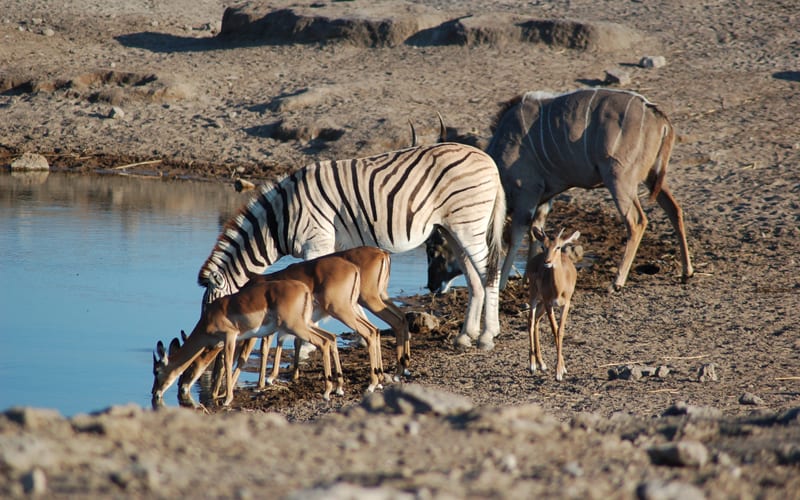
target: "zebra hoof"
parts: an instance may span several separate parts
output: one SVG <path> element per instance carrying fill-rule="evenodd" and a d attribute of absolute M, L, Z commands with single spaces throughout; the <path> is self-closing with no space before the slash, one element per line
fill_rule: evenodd
<path fill-rule="evenodd" d="M 454 343 L 455 347 L 460 348 L 468 348 L 472 347 L 472 339 L 468 336 L 464 334 L 460 334 L 455 338 Z"/>
<path fill-rule="evenodd" d="M 494 349 L 495 345 L 492 338 L 480 338 L 478 344 L 478 348 L 484 351 L 490 351 Z"/>

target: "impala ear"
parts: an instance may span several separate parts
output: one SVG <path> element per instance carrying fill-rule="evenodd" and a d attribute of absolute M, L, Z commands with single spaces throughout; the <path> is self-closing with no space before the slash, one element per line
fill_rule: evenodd
<path fill-rule="evenodd" d="M 168 355 L 171 356 L 175 354 L 180 348 L 180 342 L 177 338 L 173 338 L 169 346 Z"/>
<path fill-rule="evenodd" d="M 580 233 L 579 231 L 575 231 L 571 236 L 564 241 L 563 245 L 566 245 L 574 242 L 580 237 Z"/>
<path fill-rule="evenodd" d="M 163 342 L 159 340 L 157 343 L 157 346 L 156 351 L 159 357 L 163 358 L 166 354 L 165 348 Z"/>
<path fill-rule="evenodd" d="M 536 226 L 531 226 L 530 232 L 533 237 L 537 240 L 541 242 L 544 242 L 546 238 L 546 235 L 542 229 Z"/>

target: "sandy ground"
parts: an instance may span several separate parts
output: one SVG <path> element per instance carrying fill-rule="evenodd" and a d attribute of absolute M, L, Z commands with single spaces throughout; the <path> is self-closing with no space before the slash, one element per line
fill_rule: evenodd
<path fill-rule="evenodd" d="M 674 149 L 667 180 L 684 209 L 696 276 L 683 285 L 675 235 L 658 206 L 646 206 L 650 221 L 625 290 L 606 294 L 622 249 L 624 230 L 606 191 L 572 191 L 558 198 L 548 226 L 580 229 L 588 265 L 580 271 L 565 344 L 568 375 L 560 384 L 551 372 L 532 376 L 526 371 L 525 292 L 517 281 L 502 294 L 502 333 L 493 352 L 454 351 L 450 341 L 461 325 L 465 293 L 405 298 L 409 310 L 436 314 L 439 327 L 414 334 L 412 377 L 361 403 L 367 372 L 363 348 L 344 353 L 347 394 L 328 403 L 320 399 L 319 360 L 313 355 L 298 383 L 283 382 L 263 392 L 241 388 L 232 409 L 148 411 L 129 407 L 67 420 L 45 411 L 15 410 L 0 416 L 0 491 L 7 497 L 42 491 L 50 498 L 83 495 L 171 497 L 202 493 L 208 496 L 269 496 L 406 498 L 525 497 L 536 495 L 589 498 L 787 498 L 800 492 L 800 338 L 798 334 L 800 222 L 800 136 L 796 122 L 800 107 L 800 8 L 792 1 L 571 2 L 322 2 L 303 11 L 339 18 L 414 20 L 426 36 L 413 43 L 378 42 L 352 31 L 339 40 L 288 43 L 285 37 L 218 37 L 226 4 L 213 1 L 4 2 L 0 11 L 0 155 L 6 163 L 24 151 L 44 154 L 53 168 L 90 174 L 99 169 L 144 162 L 115 172 L 181 178 L 272 180 L 316 159 L 359 157 L 408 145 L 410 119 L 425 142 L 434 139 L 439 111 L 453 134 L 486 140 L 498 104 L 527 89 L 561 91 L 603 83 L 606 70 L 624 71 L 631 79 L 622 87 L 643 93 L 669 115 L 681 139 Z M 514 26 L 534 18 L 617 23 L 622 31 L 603 25 L 589 50 L 570 47 L 574 39 L 537 43 L 513 39 Z M 458 44 L 431 43 L 443 32 L 430 29 L 459 17 L 467 36 Z M 446 393 L 429 395 L 436 403 L 396 404 L 415 400 L 410 383 Z M 664 55 L 668 65 L 647 70 L 636 65 L 643 55 Z M 394 340 L 388 331 L 383 343 L 387 364 Z M 554 349 L 546 334 L 545 355 L 554 365 Z M 470 398 L 452 408 L 443 403 L 458 397 Z"/>

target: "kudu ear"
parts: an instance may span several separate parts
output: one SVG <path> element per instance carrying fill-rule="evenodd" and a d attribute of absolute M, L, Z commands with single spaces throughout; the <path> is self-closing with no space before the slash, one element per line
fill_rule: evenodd
<path fill-rule="evenodd" d="M 530 231 L 531 236 L 537 240 L 543 242 L 545 242 L 546 238 L 546 235 L 542 229 L 536 226 L 531 226 Z"/>
<path fill-rule="evenodd" d="M 447 142 L 447 132 L 445 124 L 441 114 L 437 111 L 438 121 L 439 119 L 440 128 L 439 141 L 440 143 Z"/>

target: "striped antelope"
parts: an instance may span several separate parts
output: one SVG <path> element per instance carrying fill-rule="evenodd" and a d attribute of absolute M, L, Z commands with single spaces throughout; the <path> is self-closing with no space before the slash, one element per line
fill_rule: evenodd
<path fill-rule="evenodd" d="M 673 127 L 667 117 L 643 96 L 629 91 L 602 89 L 582 89 L 558 95 L 538 92 L 528 92 L 507 102 L 498 114 L 493 127 L 494 134 L 486 152 L 496 161 L 506 193 L 511 219 L 510 244 L 501 273 L 501 288 L 505 284 L 517 252 L 532 220 L 542 228 L 549 207 L 544 202 L 572 187 L 591 189 L 604 185 L 610 192 L 627 228 L 628 237 L 622 260 L 612 287 L 617 290 L 623 287 L 648 221 L 637 196 L 638 183 L 644 182 L 649 188 L 651 195 L 665 211 L 677 234 L 682 254 L 683 278 L 688 279 L 693 273 L 685 232 L 682 211 L 666 183 L 667 166 L 675 138 Z"/>
<path fill-rule="evenodd" d="M 382 357 L 380 350 L 380 332 L 369 321 L 358 306 L 360 304 L 388 323 L 394 329 L 397 340 L 398 373 L 408 364 L 408 325 L 403 312 L 388 299 L 388 287 L 390 268 L 390 257 L 388 253 L 375 247 L 358 247 L 352 249 L 293 264 L 282 270 L 270 274 L 254 276 L 250 281 L 294 280 L 304 283 L 311 291 L 315 299 L 312 321 L 316 322 L 329 315 L 345 324 L 364 338 L 368 346 L 370 362 L 370 383 L 367 389 L 370 393 L 380 384 L 383 373 Z M 180 395 L 183 401 L 191 401 L 190 388 L 217 354 L 210 353 L 200 357 L 190 370 L 184 372 L 179 381 Z M 237 366 L 231 381 L 235 385 L 241 368 L 248 359 L 257 339 L 251 338 L 238 347 Z M 271 342 L 271 336 L 262 338 L 262 363 L 259 387 L 263 387 L 266 360 L 265 349 Z"/>
<path fill-rule="evenodd" d="M 266 186 L 227 224 L 199 273 L 198 283 L 205 288 L 205 302 L 236 292 L 251 276 L 261 273 L 284 254 L 307 259 L 358 246 L 375 246 L 391 252 L 408 251 L 422 244 L 437 224 L 444 229 L 449 242 L 458 249 L 458 257 L 469 287 L 469 300 L 464 326 L 456 341 L 462 347 L 479 337 L 479 347 L 490 349 L 499 330 L 498 303 L 498 268 L 501 249 L 502 220 L 505 214 L 505 199 L 497 167 L 488 155 L 473 147 L 452 142 L 406 149 L 361 159 L 319 162 L 301 169 L 272 186 Z M 481 312 L 485 309 L 484 322 L 481 329 Z"/>
<path fill-rule="evenodd" d="M 227 392 L 224 405 L 229 405 L 233 400 L 232 364 L 236 342 L 253 337 L 263 337 L 276 331 L 296 336 L 313 344 L 322 350 L 325 379 L 324 399 L 328 399 L 333 386 L 333 375 L 331 369 L 331 352 L 334 361 L 338 386 L 337 393 L 342 393 L 343 379 L 335 335 L 311 324 L 313 297 L 306 284 L 292 280 L 272 281 L 262 280 L 249 283 L 234 294 L 217 299 L 205 307 L 197 324 L 181 347 L 175 338 L 170 345 L 169 353 L 165 352 L 162 342 L 157 342 L 157 355 L 153 355 L 154 384 L 152 390 L 152 404 L 154 408 L 163 405 L 163 394 L 181 373 L 189 367 L 195 359 L 209 349 L 216 354 L 223 348 L 225 352 Z"/>

